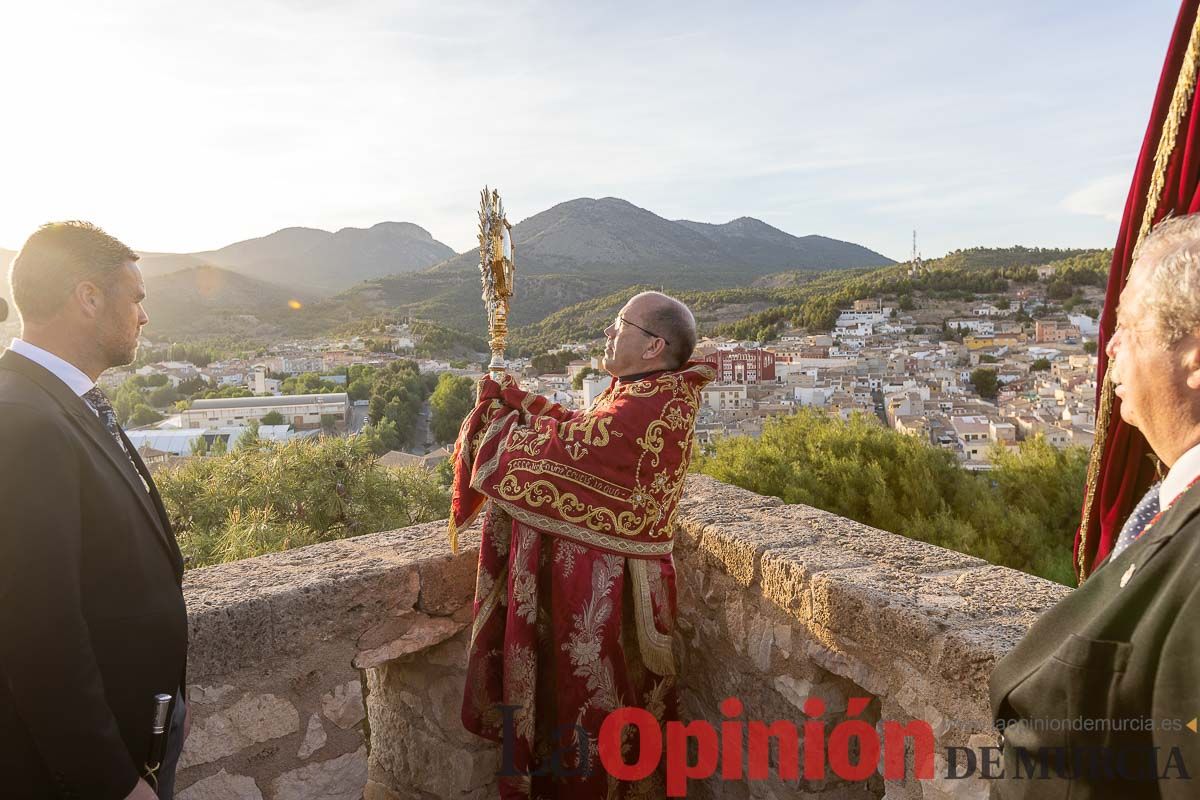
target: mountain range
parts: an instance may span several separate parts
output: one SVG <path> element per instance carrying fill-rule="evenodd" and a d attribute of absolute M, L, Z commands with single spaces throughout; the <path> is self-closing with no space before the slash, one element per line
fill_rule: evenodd
<path fill-rule="evenodd" d="M 747 216 L 719 225 L 666 219 L 622 199 L 610 197 L 598 199 L 581 198 L 561 203 L 524 220 L 513 227 L 512 235 L 519 269 L 525 274 L 630 272 L 657 282 L 695 281 L 744 282 L 751 277 L 791 269 L 824 269 L 889 265 L 896 262 L 862 246 L 821 236 L 797 237 Z M 477 271 L 478 255 L 473 249 L 432 268 L 436 272 Z"/>
<path fill-rule="evenodd" d="M 517 268 L 517 298 L 511 306 L 510 325 L 534 324 L 562 308 L 640 283 L 676 291 L 747 285 L 759 277 L 786 270 L 819 270 L 888 265 L 896 262 L 859 245 L 820 236 L 797 237 L 746 216 L 721 225 L 668 220 L 619 198 L 581 198 L 556 205 L 515 225 L 512 232 Z M 306 329 L 314 330 L 386 313 L 428 319 L 480 335 L 486 325 L 479 298 L 478 255 L 473 249 L 425 270 L 370 280 L 312 306 L 296 318 L 306 320 Z"/>
<path fill-rule="evenodd" d="M 147 282 L 151 322 L 146 331 L 153 339 L 317 333 L 382 314 L 418 317 L 477 333 L 485 326 L 479 298 L 478 253 L 473 249 L 459 255 L 418 225 L 405 222 L 383 222 L 366 229 L 344 228 L 336 232 L 296 226 L 210 251 L 183 254 L 143 252 L 139 263 Z M 667 219 L 619 198 L 581 198 L 557 204 L 516 224 L 512 231 L 517 263 L 517 295 L 510 320 L 513 325 L 531 324 L 560 309 L 635 284 L 650 284 L 677 291 L 747 285 L 763 276 L 787 270 L 821 270 L 888 265 L 896 262 L 859 245 L 817 235 L 797 237 L 747 216 L 722 224 Z"/>
<path fill-rule="evenodd" d="M 331 294 L 361 281 L 386 275 L 422 270 L 454 256 L 455 250 L 435 239 L 424 228 L 409 222 L 382 222 L 366 229 L 344 228 L 336 232 L 300 227 L 286 228 L 266 236 L 234 243 L 218 250 L 187 254 L 141 253 L 140 265 L 146 277 L 162 275 L 182 269 L 203 266 L 224 268 L 258 280 L 267 281 L 316 293 Z"/>

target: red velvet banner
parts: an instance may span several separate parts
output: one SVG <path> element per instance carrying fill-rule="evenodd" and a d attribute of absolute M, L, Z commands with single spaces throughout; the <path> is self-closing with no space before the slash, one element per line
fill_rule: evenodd
<path fill-rule="evenodd" d="M 1089 479 L 1094 478 L 1095 486 L 1085 499 L 1083 520 L 1075 539 L 1075 564 L 1081 580 L 1111 551 L 1122 524 L 1155 477 L 1156 466 L 1143 435 L 1120 418 L 1120 399 L 1114 395 L 1102 441 L 1104 380 L 1109 362 L 1105 348 L 1115 329 L 1117 302 L 1131 266 L 1132 256 L 1142 230 L 1147 205 L 1151 205 L 1153 222 L 1200 210 L 1200 115 L 1196 115 L 1197 93 L 1179 95 L 1176 87 L 1195 83 L 1195 75 L 1181 74 L 1197 17 L 1200 0 L 1183 0 L 1166 56 L 1148 126 L 1133 177 L 1113 255 L 1103 312 L 1100 320 L 1097 407 L 1097 443 L 1092 462 L 1100 455 L 1098 475 L 1089 470 Z M 1178 103 L 1177 94 L 1185 103 L 1174 110 L 1183 112 L 1176 133 L 1167 122 L 1173 115 L 1171 106 Z M 1161 193 L 1154 193 L 1157 174 L 1161 174 Z M 1157 157 L 1161 143 L 1166 159 L 1164 164 Z M 1164 142 L 1164 126 L 1168 134 Z"/>

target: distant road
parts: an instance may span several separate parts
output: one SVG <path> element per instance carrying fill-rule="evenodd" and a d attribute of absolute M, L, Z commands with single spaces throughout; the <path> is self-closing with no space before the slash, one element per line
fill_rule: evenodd
<path fill-rule="evenodd" d="M 424 455 L 429 452 L 430 448 L 426 447 L 426 441 L 431 438 L 430 423 L 431 411 L 428 400 L 426 400 L 419 412 L 412 445 L 407 452 L 417 455 Z"/>
<path fill-rule="evenodd" d="M 351 405 L 348 432 L 351 434 L 359 433 L 366 423 L 369 409 L 368 406 L 363 406 Z"/>

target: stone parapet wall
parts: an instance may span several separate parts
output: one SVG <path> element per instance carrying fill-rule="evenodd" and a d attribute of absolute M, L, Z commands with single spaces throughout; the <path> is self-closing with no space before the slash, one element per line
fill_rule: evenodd
<path fill-rule="evenodd" d="M 177 796 L 186 800 L 433 800 L 494 798 L 498 749 L 464 732 L 459 721 L 477 549 L 477 532 L 467 532 L 459 555 L 450 555 L 443 523 L 432 523 L 189 572 L 185 581 L 191 636 L 189 679 L 194 715 Z M 800 707 L 808 696 L 823 700 L 829 730 L 847 717 L 850 697 L 871 700 L 859 718 L 874 723 L 923 719 L 932 724 L 939 746 L 989 744 L 986 686 L 992 664 L 1018 640 L 1039 613 L 1067 593 L 1065 587 L 866 526 L 806 506 L 788 505 L 699 476 L 690 477 L 676 522 L 682 699 L 687 716 L 720 724 L 719 702 L 732 695 L 744 702 L 746 719 L 806 721 Z M 909 798 L 983 797 L 986 789 L 974 781 L 843 782 L 832 775 L 821 781 L 708 782 L 693 785 L 692 796 L 717 798 L 872 797 Z M 946 772 L 939 754 L 935 775 Z"/>
<path fill-rule="evenodd" d="M 477 541 L 468 533 L 460 556 L 451 557 L 442 522 L 322 544 L 186 573 L 184 590 L 189 612 L 189 697 L 193 714 L 191 735 L 185 747 L 176 794 L 182 800 L 358 800 L 369 782 L 369 729 L 379 715 L 386 722 L 393 717 L 367 695 L 380 666 L 402 664 L 407 654 L 419 652 L 427 665 L 440 658 L 462 686 L 463 637 L 469 630 Z M 457 710 L 458 698 L 438 695 L 437 701 Z M 392 797 L 376 786 L 367 791 L 371 797 Z M 466 742 L 478 751 L 483 743 Z"/>
<path fill-rule="evenodd" d="M 828 732 L 847 717 L 847 699 L 862 696 L 872 702 L 860 717 L 870 722 L 926 720 L 936 736 L 934 780 L 887 782 L 880 776 L 858 785 L 828 780 L 787 785 L 777 780 L 731 783 L 711 780 L 696 797 L 775 798 L 802 796 L 840 798 L 874 797 L 901 798 L 986 798 L 988 787 L 978 780 L 945 780 L 944 747 L 994 745 L 986 687 L 992 667 L 1023 635 L 1039 614 L 1066 595 L 1068 588 L 962 554 L 869 527 L 811 507 L 785 504 L 700 476 L 692 476 L 678 512 L 675 557 L 680 589 L 679 624 L 683 647 L 682 695 L 687 713 L 719 724 L 718 703 L 732 695 L 744 701 L 747 719 L 807 721 L 800 708 L 807 697 L 819 697 L 828 709 L 823 719 Z"/>

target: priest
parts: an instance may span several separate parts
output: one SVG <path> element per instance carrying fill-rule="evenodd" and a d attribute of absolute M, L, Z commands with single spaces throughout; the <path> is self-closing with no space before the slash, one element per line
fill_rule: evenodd
<path fill-rule="evenodd" d="M 521 390 L 509 375 L 481 380 L 477 405 L 462 425 L 455 451 L 451 534 L 467 525 L 485 508 L 462 720 L 468 730 L 502 744 L 501 798 L 620 798 L 663 797 L 663 785 L 657 773 L 635 784 L 621 783 L 603 770 L 598 755 L 598 732 L 607 714 L 626 705 L 647 709 L 661 723 L 676 716 L 676 662 L 673 644 L 676 604 L 672 522 L 692 454 L 694 428 L 703 388 L 715 376 L 710 366 L 688 362 L 696 342 L 695 319 L 684 304 L 659 292 L 633 296 L 604 331 L 607 341 L 602 365 L 613 380 L 587 411 L 573 411 Z M 621 748 L 631 754 L 638 744 L 630 727 Z"/>

